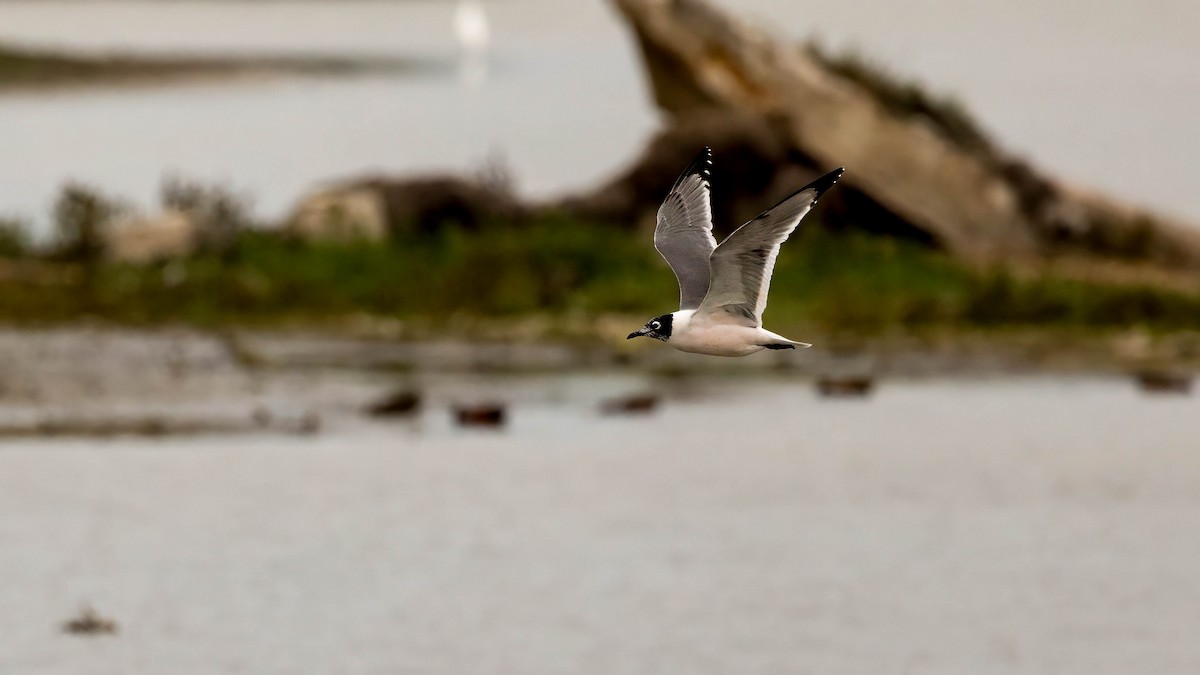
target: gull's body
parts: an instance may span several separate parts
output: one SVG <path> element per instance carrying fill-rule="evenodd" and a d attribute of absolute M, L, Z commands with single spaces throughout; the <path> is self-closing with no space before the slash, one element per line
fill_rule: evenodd
<path fill-rule="evenodd" d="M 807 343 L 794 342 L 761 327 L 742 325 L 718 320 L 711 314 L 697 313 L 697 310 L 682 310 L 673 313 L 672 333 L 667 342 L 680 351 L 717 356 L 744 356 L 769 348 L 793 348 L 798 345 L 808 347 Z"/>
<path fill-rule="evenodd" d="M 790 349 L 812 345 L 787 339 L 761 326 L 774 265 L 780 247 L 823 193 L 835 184 L 843 170 L 839 169 L 814 181 L 737 229 L 718 246 L 713 236 L 709 183 L 711 153 L 707 147 L 677 181 L 660 208 L 655 233 L 655 246 L 671 267 L 680 283 L 680 310 L 651 320 L 628 338 L 647 336 L 662 340 L 681 351 L 720 356 L 744 356 L 766 349 Z"/>

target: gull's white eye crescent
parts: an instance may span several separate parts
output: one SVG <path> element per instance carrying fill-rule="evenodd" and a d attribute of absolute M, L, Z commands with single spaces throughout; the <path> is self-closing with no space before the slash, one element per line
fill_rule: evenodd
<path fill-rule="evenodd" d="M 651 322 L 650 327 L 655 330 L 660 329 L 661 325 L 658 321 L 655 321 Z"/>

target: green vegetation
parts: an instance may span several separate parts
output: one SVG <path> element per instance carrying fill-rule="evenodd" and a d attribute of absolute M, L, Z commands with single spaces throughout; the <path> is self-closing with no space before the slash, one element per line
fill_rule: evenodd
<path fill-rule="evenodd" d="M 1200 328 L 1200 283 L 1190 292 L 1141 284 L 1085 282 L 1052 273 L 1019 275 L 1001 266 L 976 270 L 941 254 L 904 242 L 861 235 L 833 236 L 817 232 L 801 238 L 792 256 L 782 256 L 774 278 L 771 309 L 775 316 L 802 316 L 825 331 L 849 330 L 871 334 L 906 328 L 1064 328 L 1117 329 L 1140 326 L 1161 331 Z"/>
<path fill-rule="evenodd" d="M 30 252 L 28 228 L 22 221 L 11 218 L 0 217 L 0 259 L 22 257 Z"/>
<path fill-rule="evenodd" d="M 160 202 L 163 208 L 188 214 L 194 224 L 196 249 L 209 253 L 229 253 L 234 249 L 239 233 L 252 225 L 248 197 L 237 193 L 223 185 L 211 185 L 178 176 L 167 176 L 160 189 Z"/>
<path fill-rule="evenodd" d="M 475 232 L 445 227 L 435 236 L 414 236 L 386 242 L 312 242 L 262 230 L 237 231 L 225 247 L 202 247 L 189 258 L 146 265 L 100 261 L 90 272 L 80 258 L 39 259 L 24 275 L 0 275 L 0 322 L 70 321 L 88 315 L 122 323 L 182 322 L 205 326 L 334 321 L 359 314 L 415 320 L 434 327 L 464 318 L 506 320 L 536 317 L 569 324 L 593 315 L 627 315 L 637 320 L 672 308 L 676 301 L 675 278 L 650 246 L 649 236 L 552 215 L 524 224 L 493 224 Z M 901 330 L 1028 328 L 1045 329 L 1118 329 L 1134 326 L 1163 331 L 1200 328 L 1200 286 L 1194 292 L 1115 283 L 1088 283 L 1051 275 L 1022 276 L 999 269 L 976 270 L 915 244 L 864 235 L 834 235 L 814 226 L 785 246 L 775 274 L 768 316 L 771 327 L 782 332 L 880 334 Z"/>
<path fill-rule="evenodd" d="M 84 186 L 72 183 L 64 187 L 55 204 L 54 213 L 56 228 L 56 239 L 53 252 L 55 257 L 93 267 L 100 263 L 106 247 L 108 225 L 121 208 L 117 203 Z"/>

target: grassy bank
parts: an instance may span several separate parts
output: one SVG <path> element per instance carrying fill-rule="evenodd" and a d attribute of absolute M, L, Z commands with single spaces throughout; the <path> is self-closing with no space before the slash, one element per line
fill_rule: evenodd
<path fill-rule="evenodd" d="M 606 226 L 547 217 L 528 224 L 491 226 L 472 233 L 450 228 L 436 235 L 377 242 L 308 242 L 264 231 L 243 231 L 227 246 L 181 259 L 148 265 L 68 262 L 47 257 L 0 262 L 0 321 L 15 323 L 72 321 L 86 315 L 129 325 L 179 322 L 203 326 L 337 321 L 341 317 L 365 315 L 400 319 L 435 327 L 471 319 L 499 322 L 538 318 L 550 333 L 569 334 L 596 316 L 628 316 L 639 321 L 677 306 L 675 279 L 652 247 L 647 233 L 632 234 Z M 1200 288 L 1167 288 L 1138 283 L 1084 282 L 1047 272 L 1017 274 L 1001 269 L 976 269 L 912 243 L 863 235 L 836 235 L 813 227 L 787 243 L 777 265 L 767 317 L 771 327 L 782 332 L 877 335 L 913 330 L 1123 330 L 1134 326 L 1162 332 L 1200 329 Z"/>

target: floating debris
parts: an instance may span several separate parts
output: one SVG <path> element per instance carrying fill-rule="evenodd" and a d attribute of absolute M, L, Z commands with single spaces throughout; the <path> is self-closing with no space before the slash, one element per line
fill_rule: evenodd
<path fill-rule="evenodd" d="M 872 378 L 865 376 L 855 376 L 851 377 L 822 377 L 817 382 L 817 390 L 820 395 L 827 398 L 846 398 L 865 397 L 872 392 L 874 385 Z"/>
<path fill-rule="evenodd" d="M 402 389 L 388 394 L 368 406 L 366 410 L 367 414 L 374 417 L 386 417 L 409 416 L 419 411 L 423 400 L 419 392 L 409 389 Z"/>
<path fill-rule="evenodd" d="M 488 427 L 498 427 L 503 426 L 506 420 L 506 411 L 504 405 L 495 403 L 460 406 L 455 406 L 454 411 L 457 423 L 461 426 Z"/>
<path fill-rule="evenodd" d="M 1187 373 L 1152 370 L 1136 372 L 1135 377 L 1141 390 L 1148 393 L 1190 395 L 1192 388 L 1192 375 Z"/>
<path fill-rule="evenodd" d="M 258 405 L 253 410 L 251 414 L 251 419 L 256 426 L 263 428 L 269 428 L 275 418 L 270 410 L 264 406 Z"/>
<path fill-rule="evenodd" d="M 601 412 L 606 415 L 633 414 L 647 414 L 652 412 L 659 406 L 660 398 L 657 394 L 645 393 L 610 399 L 602 402 L 600 408 Z"/>
<path fill-rule="evenodd" d="M 303 413 L 297 421 L 294 427 L 295 432 L 302 435 L 310 435 L 318 433 L 321 429 L 322 423 L 321 417 L 315 412 L 310 410 Z"/>
<path fill-rule="evenodd" d="M 117 624 L 114 620 L 102 617 L 89 606 L 84 606 L 78 616 L 63 623 L 62 630 L 66 633 L 80 635 L 94 635 L 115 634 L 117 630 Z"/>

